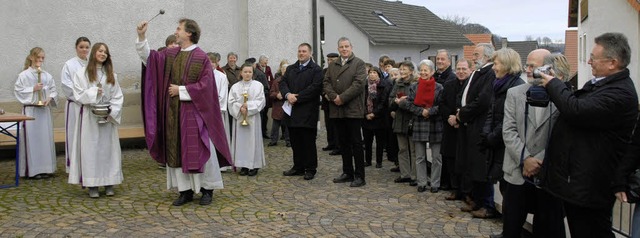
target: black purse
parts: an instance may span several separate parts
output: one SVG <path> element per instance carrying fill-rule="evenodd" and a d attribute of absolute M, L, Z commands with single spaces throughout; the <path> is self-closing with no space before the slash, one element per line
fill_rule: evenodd
<path fill-rule="evenodd" d="M 407 126 L 408 130 L 407 128 L 407 134 L 408 136 L 412 136 L 413 132 L 413 119 L 410 119 Z"/>
<path fill-rule="evenodd" d="M 630 174 L 627 180 L 627 187 L 625 192 L 627 197 L 627 202 L 630 203 L 635 203 L 639 201 L 640 201 L 640 169 L 638 169 L 634 171 L 634 172 Z"/>

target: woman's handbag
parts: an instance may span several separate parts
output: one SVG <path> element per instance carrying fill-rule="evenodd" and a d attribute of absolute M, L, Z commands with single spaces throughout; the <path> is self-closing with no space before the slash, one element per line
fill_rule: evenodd
<path fill-rule="evenodd" d="M 410 119 L 407 126 L 408 130 L 407 128 L 407 134 L 408 136 L 412 136 L 413 130 L 413 119 Z"/>
<path fill-rule="evenodd" d="M 640 169 L 638 169 L 631 173 L 628 178 L 626 193 L 627 198 L 627 202 L 631 203 L 635 203 L 639 201 L 640 201 Z"/>

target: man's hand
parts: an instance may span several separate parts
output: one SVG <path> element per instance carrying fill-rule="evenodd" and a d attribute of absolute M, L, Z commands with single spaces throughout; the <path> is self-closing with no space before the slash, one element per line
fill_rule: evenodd
<path fill-rule="evenodd" d="M 373 113 L 370 113 L 366 115 L 366 119 L 369 120 L 373 120 L 375 116 Z"/>
<path fill-rule="evenodd" d="M 343 103 L 339 96 L 340 95 L 336 96 L 337 97 L 333 100 L 336 105 L 341 106 Z"/>
<path fill-rule="evenodd" d="M 138 24 L 136 30 L 137 28 L 137 32 L 139 40 L 140 41 L 144 41 L 146 38 L 146 34 L 148 23 L 147 21 L 143 21 Z"/>
<path fill-rule="evenodd" d="M 396 104 L 400 104 L 402 101 L 406 100 L 407 96 L 401 96 L 403 97 L 395 98 L 394 101 Z"/>
<path fill-rule="evenodd" d="M 298 94 L 289 93 L 288 95 L 287 93 L 287 101 L 292 105 L 296 103 L 297 101 L 297 96 Z"/>
<path fill-rule="evenodd" d="M 615 192 L 615 196 L 619 199 L 618 200 L 622 202 L 627 202 L 627 197 L 625 192 L 618 192 L 616 194 Z"/>
<path fill-rule="evenodd" d="M 449 115 L 447 122 L 452 126 L 455 127 L 458 125 L 457 119 L 455 115 Z"/>
<path fill-rule="evenodd" d="M 174 84 L 171 84 L 169 88 L 168 87 L 169 96 L 172 97 L 179 96 L 179 86 Z"/>
<path fill-rule="evenodd" d="M 547 83 L 553 79 L 554 77 L 551 75 L 546 74 L 542 72 L 540 72 L 540 74 L 542 77 L 542 86 L 545 87 L 546 87 Z M 551 74 L 554 74 L 553 69 L 551 69 Z"/>
<path fill-rule="evenodd" d="M 529 157 L 524 160 L 523 171 L 523 176 L 530 177 L 535 175 L 540 172 L 541 167 L 542 165 L 542 161 L 534 157 Z"/>
<path fill-rule="evenodd" d="M 33 92 L 35 92 L 39 91 L 43 89 L 43 83 L 36 83 L 36 84 L 33 88 Z"/>
<path fill-rule="evenodd" d="M 429 117 L 429 109 L 423 109 L 422 114 L 422 116 L 428 119 Z"/>

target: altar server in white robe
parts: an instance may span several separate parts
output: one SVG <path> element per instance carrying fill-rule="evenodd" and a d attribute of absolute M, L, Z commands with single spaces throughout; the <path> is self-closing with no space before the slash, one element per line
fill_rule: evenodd
<path fill-rule="evenodd" d="M 229 92 L 229 112 L 233 118 L 232 126 L 232 140 L 231 151 L 234 161 L 235 166 L 241 168 L 239 174 L 242 175 L 254 176 L 258 174 L 258 169 L 266 165 L 262 138 L 260 112 L 265 106 L 266 102 L 263 85 L 259 82 L 252 80 L 254 66 L 245 63 L 241 68 L 241 74 L 242 80 L 232 86 Z M 245 103 L 243 94 L 245 93 L 249 94 Z M 248 125 L 242 125 L 242 121 L 246 118 Z"/>
<path fill-rule="evenodd" d="M 107 196 L 114 196 L 113 186 L 121 183 L 123 179 L 121 164 L 121 151 L 117 126 L 120 124 L 123 101 L 123 95 L 115 75 L 108 47 L 105 43 L 96 43 L 92 48 L 88 66 L 77 71 L 73 80 L 73 97 L 81 106 L 74 134 L 71 156 L 70 155 L 69 183 L 82 185 L 89 188 L 89 195 L 93 198 L 99 197 L 98 186 L 105 186 L 105 192 Z M 108 104 L 110 109 L 109 115 L 101 119 L 91 112 L 95 105 Z M 100 124 L 99 119 L 107 121 Z"/>
<path fill-rule="evenodd" d="M 209 58 L 211 63 L 216 84 L 223 125 L 224 125 L 227 141 L 232 142 L 229 134 L 229 119 L 227 107 L 228 101 L 228 80 L 226 75 L 223 69 L 219 67 L 220 54 L 216 52 L 208 52 L 207 55 Z M 226 171 L 232 167 L 230 166 L 220 167 L 220 171 Z M 231 143 L 228 144 L 231 145 Z"/>
<path fill-rule="evenodd" d="M 76 72 L 81 68 L 86 66 L 88 62 L 88 57 L 91 43 L 87 37 L 79 37 L 76 41 L 75 46 L 76 56 L 66 61 L 62 69 L 61 76 L 61 88 L 62 94 L 66 97 L 67 101 L 65 104 L 65 161 L 66 172 L 69 173 L 69 159 L 74 131 L 81 104 L 77 103 L 73 96 L 73 78 Z"/>
<path fill-rule="evenodd" d="M 25 61 L 24 70 L 19 75 L 15 85 L 15 95 L 18 100 L 23 106 L 22 112 L 27 116 L 34 118 L 36 120 L 28 120 L 20 123 L 20 132 L 19 137 L 20 143 L 19 169 L 21 177 L 28 177 L 36 179 L 51 177 L 56 170 L 56 159 L 53 135 L 52 117 L 50 107 L 56 107 L 56 101 L 57 93 L 54 81 L 52 75 L 41 69 L 43 63 L 45 58 L 45 53 L 43 49 L 39 47 L 34 47 L 30 52 Z"/>

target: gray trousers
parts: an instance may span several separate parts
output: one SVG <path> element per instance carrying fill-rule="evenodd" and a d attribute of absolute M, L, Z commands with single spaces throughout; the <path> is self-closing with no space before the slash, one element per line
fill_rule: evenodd
<path fill-rule="evenodd" d="M 414 142 L 416 154 L 416 166 L 417 180 L 418 186 L 427 186 L 428 179 L 427 172 L 427 161 L 429 157 L 427 155 L 427 142 Z M 430 176 L 431 187 L 440 188 L 440 180 L 442 168 L 442 157 L 440 151 L 441 143 L 429 143 L 430 155 L 432 165 L 431 166 L 431 178 Z"/>
<path fill-rule="evenodd" d="M 416 180 L 416 168 L 415 163 L 416 165 L 415 155 L 414 151 L 413 144 L 411 137 L 404 134 L 396 134 L 397 136 L 399 150 L 398 155 L 399 164 L 400 172 L 400 178 L 411 178 L 412 180 Z"/>

